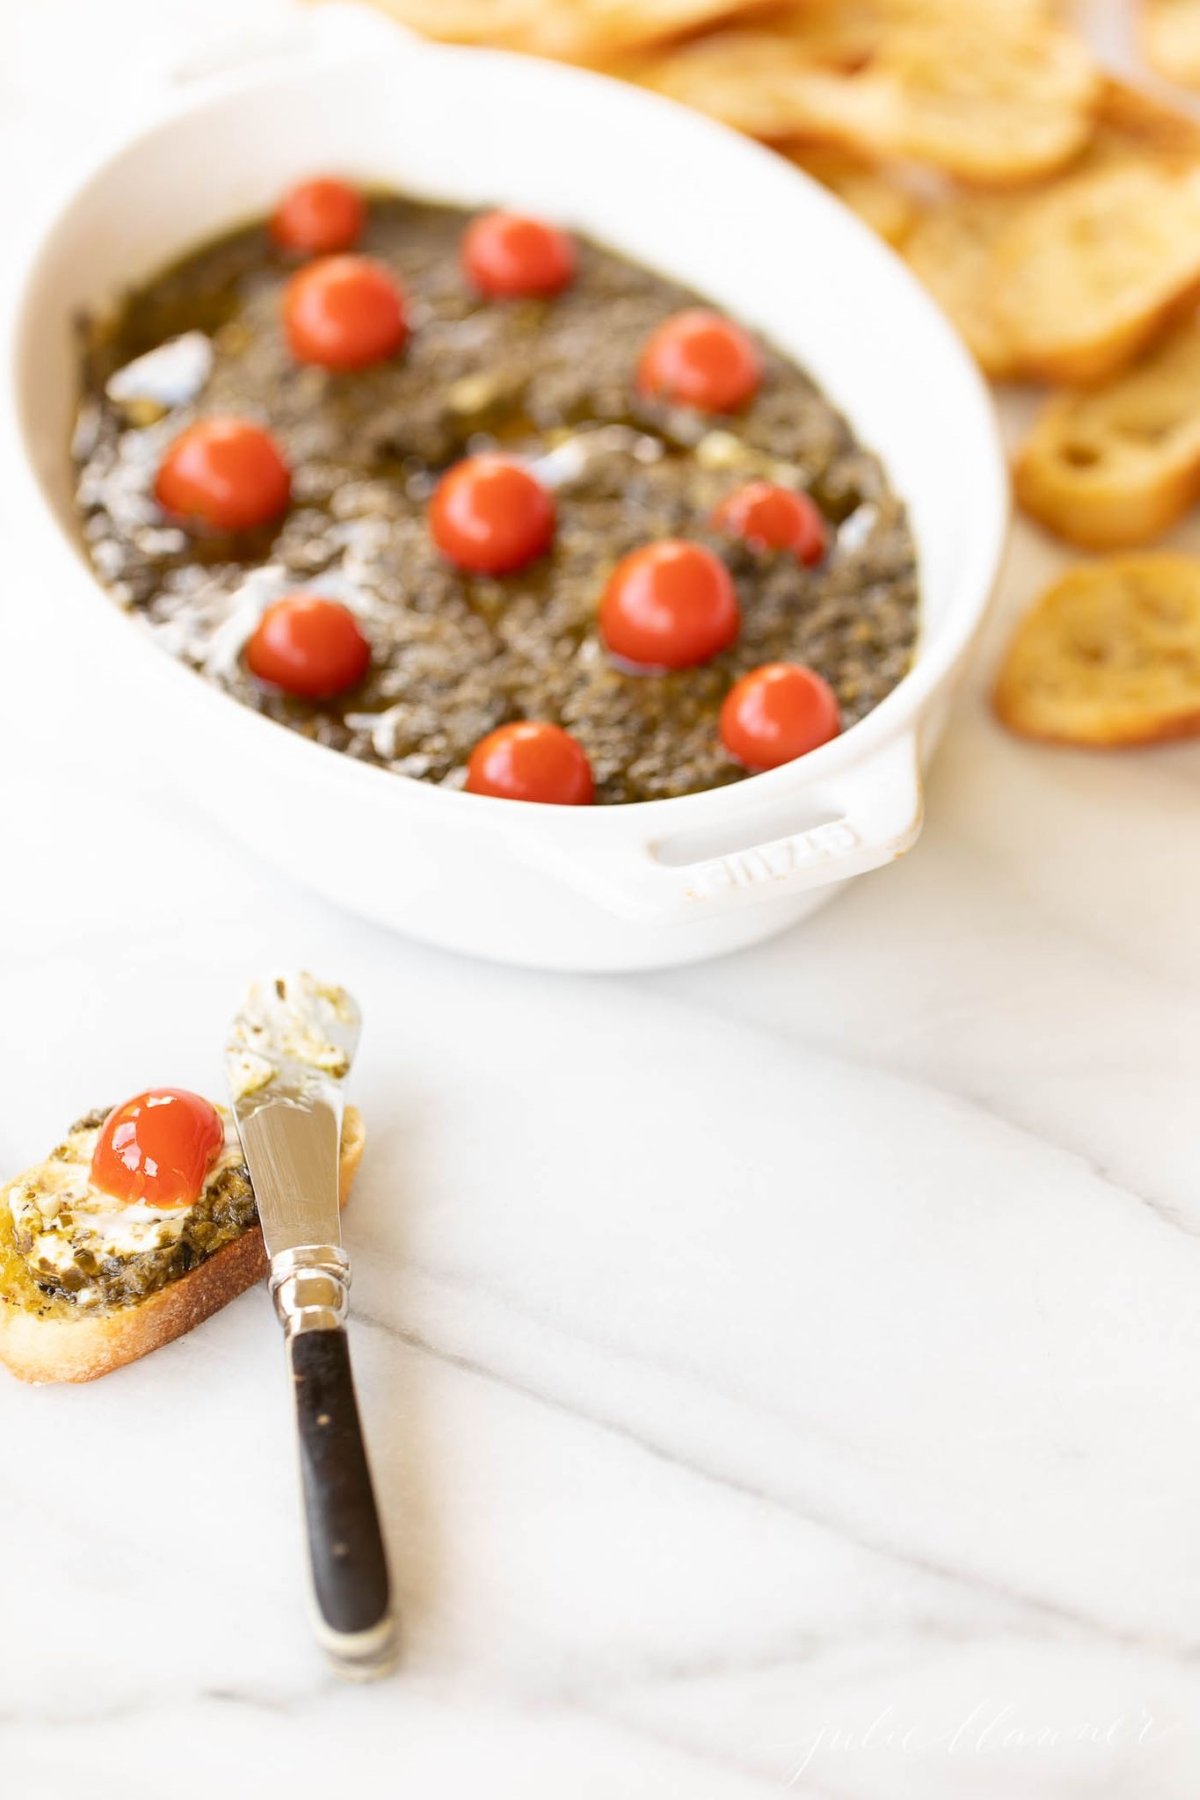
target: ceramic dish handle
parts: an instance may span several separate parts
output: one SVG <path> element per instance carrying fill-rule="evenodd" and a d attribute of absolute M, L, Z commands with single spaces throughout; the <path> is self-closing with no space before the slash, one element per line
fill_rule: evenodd
<path fill-rule="evenodd" d="M 570 873 L 598 901 L 625 915 L 663 923 L 682 922 L 721 909 L 794 895 L 873 870 L 901 856 L 916 840 L 923 820 L 922 791 L 915 733 L 908 732 L 876 751 L 867 761 L 812 792 L 809 805 L 830 816 L 810 827 L 683 865 L 665 860 L 661 843 L 601 850 L 583 860 L 572 857 Z"/>

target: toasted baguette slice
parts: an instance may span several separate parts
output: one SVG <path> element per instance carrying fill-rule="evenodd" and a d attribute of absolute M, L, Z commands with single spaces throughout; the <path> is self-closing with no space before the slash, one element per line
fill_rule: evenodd
<path fill-rule="evenodd" d="M 133 1304 L 80 1312 L 69 1300 L 48 1296 L 37 1286 L 14 1245 L 7 1187 L 0 1189 L 0 1360 L 20 1379 L 37 1383 L 90 1381 L 138 1359 L 193 1328 L 268 1274 L 268 1262 L 260 1227 L 252 1227 L 185 1274 Z M 340 1200 L 345 1205 L 366 1140 L 361 1117 L 355 1108 L 346 1108 L 340 1154 Z"/>
<path fill-rule="evenodd" d="M 1137 356 L 1169 321 L 1200 298 L 1200 169 L 1147 161 L 1109 167 L 1066 184 L 1006 227 L 996 251 L 998 318 L 1014 360 L 1024 374 L 1056 382 L 1088 384 L 1105 379 Z"/>
<path fill-rule="evenodd" d="M 811 138 L 869 156 L 923 161 L 965 180 L 1004 184 L 1033 179 L 1061 166 L 1086 144 L 1101 81 L 1083 44 L 1037 0 L 864 0 L 801 0 L 798 4 L 739 29 L 715 32 L 650 61 L 638 76 L 643 82 L 766 140 Z"/>
<path fill-rule="evenodd" d="M 603 60 L 641 46 L 654 44 L 761 8 L 771 0 L 374 0 L 374 4 L 408 28 L 435 39 L 497 46 L 565 59 Z"/>
<path fill-rule="evenodd" d="M 900 246 L 914 225 L 919 213 L 919 202 L 916 195 L 890 171 L 867 159 L 843 150 L 812 144 L 780 146 L 787 158 L 833 193 L 893 248 Z"/>
<path fill-rule="evenodd" d="M 1139 25 L 1142 49 L 1149 65 L 1165 78 L 1185 86 L 1200 87 L 1200 0 L 1141 0 Z"/>
<path fill-rule="evenodd" d="M 1195 226 L 1200 197 L 1200 124 L 1122 83 L 1106 83 L 1096 135 L 1078 164 L 1043 186 L 1009 194 L 954 193 L 926 207 L 907 235 L 902 250 L 911 267 L 955 323 L 986 373 L 995 378 L 1046 378 L 1062 382 L 1099 381 L 1116 372 L 1149 344 L 1176 312 L 1187 311 L 1200 280 L 1200 237 Z"/>
<path fill-rule="evenodd" d="M 1131 368 L 1102 388 L 1062 393 L 1048 404 L 1016 458 L 1014 469 L 1015 492 L 1024 509 L 1059 537 L 1088 550 L 1130 549 L 1150 543 L 1175 524 L 1200 497 L 1200 322 L 1192 318 Z"/>
<path fill-rule="evenodd" d="M 1050 587 L 1019 624 L 996 685 L 993 704 L 1002 723 L 1020 735 L 1064 744 L 1100 748 L 1141 745 L 1200 734 L 1200 558 L 1160 553 L 1112 559 L 1075 568 Z"/>
<path fill-rule="evenodd" d="M 1097 130 L 1088 151 L 1090 161 L 1097 163 L 1130 154 L 1148 154 L 1157 158 L 1195 160 L 1200 154 L 1200 118 L 1137 85 L 1106 75 L 1097 110 Z"/>
<path fill-rule="evenodd" d="M 910 225 L 901 250 L 911 269 L 957 328 L 984 373 L 996 381 L 1019 375 L 1019 367 L 997 303 L 996 254 L 1004 230 L 1030 202 L 1026 196 L 957 194 L 931 206 Z"/>

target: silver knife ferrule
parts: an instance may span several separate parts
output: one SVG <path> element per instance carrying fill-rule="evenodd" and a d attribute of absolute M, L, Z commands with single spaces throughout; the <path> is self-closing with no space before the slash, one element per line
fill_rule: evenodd
<path fill-rule="evenodd" d="M 347 1317 L 350 1280 L 350 1263 L 346 1253 L 337 1245 L 306 1245 L 283 1250 L 271 1262 L 270 1289 L 278 1315 L 289 1338 L 309 1331 L 338 1329 Z"/>

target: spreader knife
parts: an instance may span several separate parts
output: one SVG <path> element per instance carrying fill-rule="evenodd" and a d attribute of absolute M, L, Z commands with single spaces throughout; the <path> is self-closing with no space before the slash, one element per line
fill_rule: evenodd
<path fill-rule="evenodd" d="M 254 1191 L 270 1266 L 270 1289 L 285 1332 L 294 1390 L 317 1635 L 337 1673 L 363 1679 L 385 1673 L 395 1658 L 395 1636 L 387 1563 L 356 1401 L 345 1322 L 351 1266 L 340 1242 L 339 1159 L 344 1087 L 360 1031 L 360 1012 L 349 995 L 306 974 L 287 974 L 252 985 L 231 1029 L 225 1057 L 232 1105 Z"/>

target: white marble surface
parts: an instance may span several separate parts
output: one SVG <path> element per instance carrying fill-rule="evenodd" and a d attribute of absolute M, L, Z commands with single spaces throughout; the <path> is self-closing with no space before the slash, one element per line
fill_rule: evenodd
<path fill-rule="evenodd" d="M 266 963 L 300 960 L 348 981 L 368 1013 L 357 1091 L 372 1137 L 351 1216 L 357 1365 L 408 1632 L 403 1674 L 369 1691 L 343 1690 L 324 1674 L 305 1631 L 292 1449 L 277 1330 L 261 1292 L 146 1362 L 90 1389 L 30 1391 L 0 1379 L 4 1622 L 0 1637 L 0 1793 L 23 1798 L 344 1792 L 506 1800 L 744 1800 L 785 1790 L 835 1800 L 1193 1800 L 1200 1787 L 1200 1221 L 1195 1139 L 1200 1070 L 1199 747 L 1104 759 L 1021 747 L 996 729 L 981 700 L 1009 619 L 1057 559 L 1024 529 L 931 785 L 921 846 L 790 936 L 726 962 L 649 979 L 546 979 L 455 961 L 347 919 L 278 881 L 164 787 L 153 763 L 107 745 L 103 671 L 75 666 L 1 486 L 0 725 L 0 1169 L 40 1155 L 70 1115 L 154 1080 L 217 1088 L 222 1027 L 245 978 Z M 119 79 L 113 43 L 136 27 L 145 63 L 253 10 L 242 0 L 108 0 L 2 0 L 0 225 L 13 242 L 89 129 L 80 71 Z M 50 669 L 64 697 L 51 714 L 38 689 Z"/>

